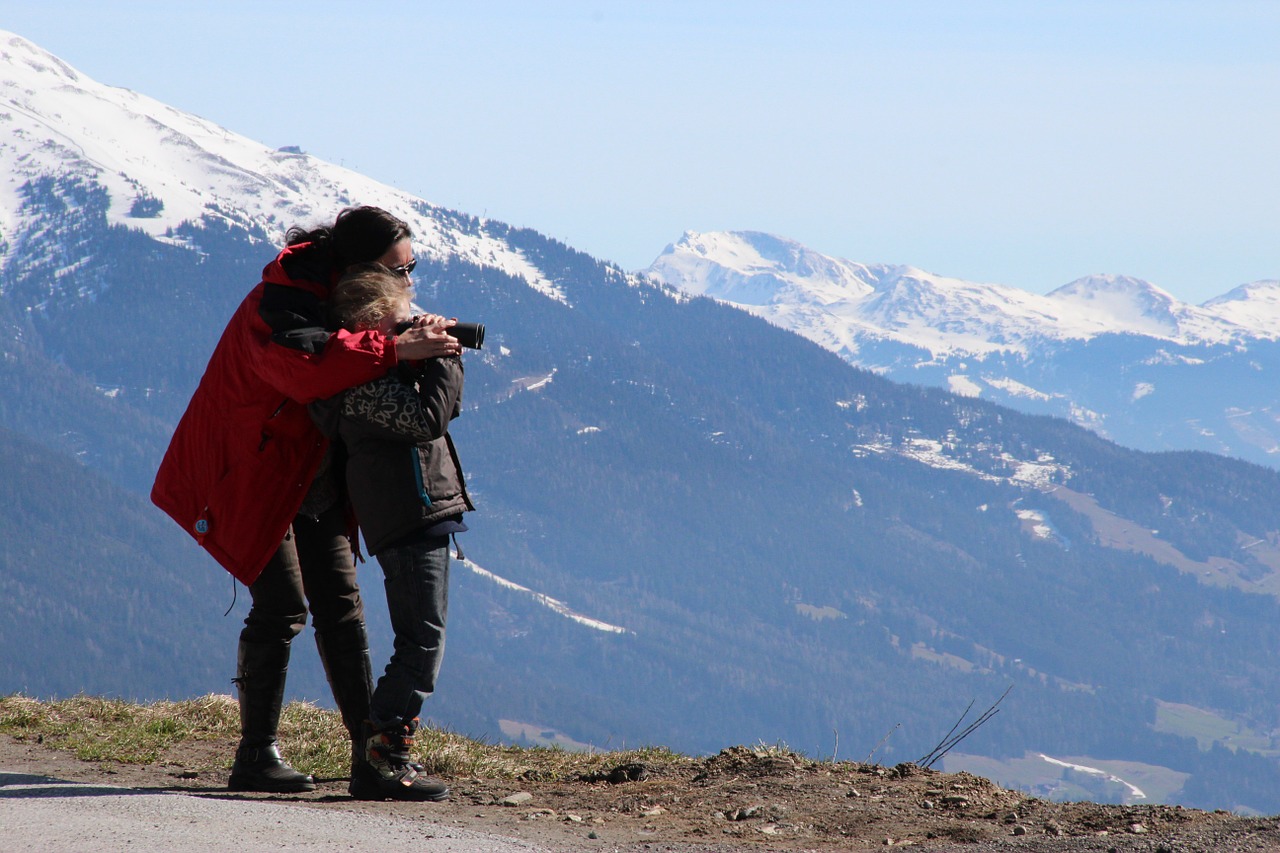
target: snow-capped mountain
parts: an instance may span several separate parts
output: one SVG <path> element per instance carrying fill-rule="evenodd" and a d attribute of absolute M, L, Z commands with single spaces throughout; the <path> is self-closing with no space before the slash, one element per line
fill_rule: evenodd
<path fill-rule="evenodd" d="M 793 241 L 757 232 L 688 233 L 661 253 L 646 273 L 679 289 L 730 303 L 804 336 L 856 364 L 898 380 L 939 385 L 959 393 L 993 399 L 1025 410 L 1065 416 L 1125 443 L 1149 449 L 1203 448 L 1277 465 L 1280 435 L 1273 412 L 1280 413 L 1280 397 L 1270 383 L 1258 381 L 1270 366 L 1280 367 L 1280 281 L 1255 281 L 1198 306 L 1186 304 L 1149 282 L 1120 275 L 1090 275 L 1043 295 L 1004 285 L 974 283 L 937 275 L 909 266 L 868 265 L 822 255 Z"/>
<path fill-rule="evenodd" d="M 846 330 L 856 329 L 856 337 L 876 337 L 927 350 L 932 356 L 979 356 L 996 351 L 1026 353 L 1043 341 L 1089 340 L 1103 334 L 1134 334 L 1180 344 L 1216 344 L 1280 338 L 1280 281 L 1254 282 L 1197 307 L 1182 302 L 1149 282 L 1127 276 L 1091 274 L 1042 296 L 1007 285 L 975 283 L 933 274 L 911 266 L 867 265 L 822 255 L 795 242 L 760 232 L 686 233 L 679 242 L 668 246 L 646 272 L 684 291 L 734 303 L 816 340 L 842 338 Z M 808 324 L 797 322 L 797 311 L 812 321 Z"/>
<path fill-rule="evenodd" d="M 448 212 L 343 167 L 309 156 L 294 145 L 276 150 L 130 90 L 107 86 L 85 77 L 63 61 L 17 35 L 0 31 L 0 159 L 9 178 L 0 184 L 0 232 L 7 240 L 0 248 L 0 270 L 8 258 L 22 253 L 24 242 L 42 239 L 27 228 L 31 206 L 19 190 L 28 179 L 55 174 L 76 174 L 106 189 L 108 222 L 145 232 L 159 241 L 174 241 L 173 229 L 183 223 L 224 219 L 276 245 L 290 226 L 324 224 L 346 205 L 374 202 L 404 218 L 415 230 L 415 250 L 435 258 L 460 257 L 522 277 L 542 292 L 563 297 L 544 275 L 505 241 L 457 227 Z"/>
<path fill-rule="evenodd" d="M 1280 280 L 1265 280 L 1239 286 L 1225 294 L 1206 301 L 1203 307 L 1239 327 L 1250 330 L 1256 336 L 1264 339 L 1275 335 L 1280 325 Z"/>

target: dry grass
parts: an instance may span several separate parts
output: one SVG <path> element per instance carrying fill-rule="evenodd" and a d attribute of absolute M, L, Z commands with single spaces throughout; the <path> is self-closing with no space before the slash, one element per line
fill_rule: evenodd
<path fill-rule="evenodd" d="M 180 702 L 164 701 L 144 705 L 86 696 L 46 702 L 14 694 L 0 698 L 0 733 L 73 752 L 79 759 L 129 764 L 190 763 L 192 771 L 229 771 L 239 733 L 238 703 L 228 695 L 211 695 Z M 499 746 L 434 728 L 419 730 L 414 751 L 430 773 L 452 778 L 564 780 L 602 772 L 626 763 L 643 763 L 660 768 L 693 760 L 660 748 L 612 752 L 575 753 L 556 748 Z M 282 750 L 294 767 L 322 778 L 343 777 L 349 773 L 350 744 L 338 714 L 309 703 L 294 702 L 283 708 L 279 736 Z"/>
<path fill-rule="evenodd" d="M 55 702 L 42 702 L 18 695 L 0 698 L 0 731 L 22 739 L 33 739 L 70 751 L 83 760 L 112 760 L 124 763 L 154 763 L 168 749 L 179 742 L 217 740 L 236 737 L 239 729 L 237 705 L 229 697 L 212 695 L 185 702 L 160 702 L 144 706 L 121 701 L 84 696 Z"/>

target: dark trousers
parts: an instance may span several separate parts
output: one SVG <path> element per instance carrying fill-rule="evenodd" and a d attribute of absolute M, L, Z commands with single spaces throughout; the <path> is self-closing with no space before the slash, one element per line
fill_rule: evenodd
<path fill-rule="evenodd" d="M 425 699 L 434 691 L 444 652 L 448 602 L 449 536 L 431 537 L 423 542 L 385 550 L 376 555 L 383 572 L 391 624 L 394 631 L 394 650 L 382 676 L 378 679 L 371 703 L 371 721 L 377 729 L 408 722 L 418 715 Z"/>
<path fill-rule="evenodd" d="M 346 536 L 346 521 L 340 504 L 313 519 L 297 516 L 284 539 L 260 576 L 250 587 L 252 602 L 240 639 L 250 642 L 290 641 L 304 629 L 309 610 L 315 631 L 320 634 L 339 626 L 364 622 L 363 610 L 351 548 Z"/>

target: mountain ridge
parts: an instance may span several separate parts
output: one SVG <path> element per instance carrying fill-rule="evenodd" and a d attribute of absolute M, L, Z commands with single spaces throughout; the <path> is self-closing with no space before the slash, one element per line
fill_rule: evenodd
<path fill-rule="evenodd" d="M 1042 338 L 1087 340 L 1101 334 L 1136 334 L 1163 338 L 1174 343 L 1223 343 L 1254 337 L 1270 340 L 1280 338 L 1280 322 L 1245 326 L 1213 309 L 1242 302 L 1271 303 L 1280 291 L 1280 280 L 1261 280 L 1243 284 L 1196 307 L 1185 303 L 1148 281 L 1118 274 L 1092 274 L 1080 277 L 1042 296 L 1008 285 L 975 283 L 931 273 L 909 265 L 866 264 L 823 255 L 792 240 L 756 231 L 686 232 L 678 242 L 669 244 L 645 272 L 687 292 L 759 307 L 797 302 L 847 307 L 849 321 L 860 322 L 863 328 L 889 334 L 904 325 L 903 317 L 926 316 L 942 327 L 953 313 L 971 317 L 978 312 L 961 310 L 967 301 L 998 315 L 991 327 L 999 328 L 1021 320 L 1021 334 L 992 334 L 996 339 Z M 932 354 L 982 355 L 992 349 L 944 337 L 933 343 Z M 930 349 L 930 341 L 908 336 L 896 340 Z"/>

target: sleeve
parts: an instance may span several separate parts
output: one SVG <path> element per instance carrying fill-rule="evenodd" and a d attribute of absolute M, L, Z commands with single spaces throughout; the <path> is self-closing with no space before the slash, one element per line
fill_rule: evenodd
<path fill-rule="evenodd" d="M 439 430 L 440 434 L 446 432 L 449 421 L 460 415 L 464 378 L 463 360 L 459 357 L 430 359 L 424 362 L 415 377 L 419 398 L 422 404 L 440 424 Z"/>
<path fill-rule="evenodd" d="M 343 428 L 358 436 L 422 443 L 441 438 L 447 431 L 449 420 L 455 415 L 461 390 L 460 359 L 430 359 L 419 378 L 419 389 L 394 373 L 353 389 L 345 395 L 342 411 Z"/>
<path fill-rule="evenodd" d="M 257 312 L 267 328 L 267 339 L 256 354 L 256 371 L 264 381 L 289 398 L 304 404 L 328 397 L 381 376 L 398 363 L 393 339 L 374 331 L 352 333 L 342 330 L 331 332 L 326 329 L 323 303 L 316 295 L 303 289 L 266 283 Z"/>

